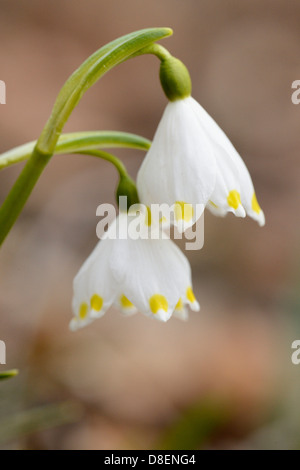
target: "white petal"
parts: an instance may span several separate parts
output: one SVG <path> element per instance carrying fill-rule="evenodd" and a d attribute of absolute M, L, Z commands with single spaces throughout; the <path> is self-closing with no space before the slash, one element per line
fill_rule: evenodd
<path fill-rule="evenodd" d="M 173 312 L 180 296 L 184 295 L 187 288 L 191 283 L 191 276 L 189 263 L 186 258 L 175 244 L 170 240 L 165 238 L 158 240 L 126 240 L 126 246 L 119 244 L 119 253 L 123 252 L 123 256 L 117 256 L 117 252 L 115 252 L 115 259 L 111 259 L 110 266 L 111 271 L 122 292 L 138 309 L 142 313 L 162 321 L 167 321 Z"/>
<path fill-rule="evenodd" d="M 166 203 L 171 206 L 176 202 L 192 204 L 206 204 L 215 186 L 216 166 L 214 155 L 210 144 L 195 115 L 188 99 L 183 99 L 168 104 L 155 134 L 152 145 L 138 173 L 137 184 L 141 202 L 147 205 Z"/>
<path fill-rule="evenodd" d="M 189 315 L 187 310 L 185 307 L 185 309 L 181 311 L 175 310 L 173 314 L 174 317 L 177 318 L 182 321 L 187 321 L 189 319 Z"/>
<path fill-rule="evenodd" d="M 209 201 L 206 207 L 213 215 L 221 217 L 225 217 L 227 214 L 228 213 L 226 209 L 222 209 L 210 201 Z"/>
<path fill-rule="evenodd" d="M 136 314 L 138 311 L 136 307 L 132 303 L 124 294 L 121 294 L 115 303 L 116 305 L 122 313 L 126 316 L 130 316 Z"/>
<path fill-rule="evenodd" d="M 173 313 L 173 316 L 183 321 L 187 321 L 189 316 L 188 313 L 188 311 L 181 298 L 180 300 L 177 304 Z"/>
<path fill-rule="evenodd" d="M 103 315 L 113 302 L 127 315 L 135 313 L 137 309 L 146 315 L 161 321 L 167 321 L 178 305 L 178 301 L 181 297 L 184 303 L 189 303 L 193 309 L 198 309 L 198 304 L 189 292 L 191 284 L 191 270 L 187 259 L 176 245 L 161 231 L 161 239 L 134 239 L 128 238 L 129 217 L 125 214 L 121 214 L 114 223 L 115 232 L 100 242 L 80 270 L 74 280 L 74 291 L 73 306 L 75 317 L 71 322 L 70 329 L 75 330 L 88 324 L 96 318 Z"/>
<path fill-rule="evenodd" d="M 191 309 L 192 310 L 196 312 L 199 312 L 200 310 L 200 305 L 198 301 L 196 300 L 192 302 L 189 302 L 189 305 Z"/>
<path fill-rule="evenodd" d="M 241 207 L 242 205 L 248 215 L 259 222 L 260 225 L 264 225 L 264 214 L 258 205 L 254 195 L 254 189 L 251 177 L 245 164 L 241 157 L 234 147 L 231 142 L 223 131 L 213 119 L 195 99 L 189 98 L 193 109 L 200 123 L 213 143 L 217 162 L 218 170 L 216 185 L 211 201 L 221 209 L 226 208 L 220 203 L 220 198 L 222 184 L 220 174 L 223 176 L 226 189 L 230 191 L 235 189 L 240 195 L 241 199 L 241 203 L 238 208 L 232 211 L 237 215 L 243 217 L 244 213 Z"/>
<path fill-rule="evenodd" d="M 207 112 L 194 98 L 190 97 L 189 99 L 191 108 L 193 109 L 197 117 L 199 122 L 208 136 L 210 140 L 218 144 L 222 148 L 226 151 L 226 155 L 234 160 L 237 155 L 241 159 L 240 155 L 238 153 L 229 139 L 224 132 L 214 120 Z"/>
<path fill-rule="evenodd" d="M 184 304 L 186 303 L 190 306 L 191 310 L 196 311 L 200 311 L 200 306 L 193 292 L 191 284 L 190 285 L 187 289 L 186 289 L 184 297 L 183 295 L 183 300 Z"/>
<path fill-rule="evenodd" d="M 210 199 L 214 206 L 214 207 L 223 211 L 233 212 L 237 217 L 245 217 L 246 215 L 245 211 L 241 203 L 240 204 L 235 197 L 234 204 L 230 203 L 231 199 L 230 194 L 236 194 L 240 196 L 241 191 L 240 187 L 239 174 L 237 167 L 231 158 L 226 154 L 226 150 L 222 149 L 216 142 L 214 145 L 215 155 L 217 163 L 217 170 L 216 185 Z"/>
<path fill-rule="evenodd" d="M 77 316 L 73 318 L 69 324 L 69 329 L 73 332 L 74 332 L 88 325 L 93 322 L 93 319 L 89 318 L 84 319 L 86 320 L 80 320 Z"/>
<path fill-rule="evenodd" d="M 76 319 L 71 323 L 70 328 L 76 328 L 87 325 L 91 319 L 101 317 L 113 302 L 117 295 L 117 290 L 111 274 L 109 270 L 109 262 L 111 251 L 113 250 L 114 240 L 106 238 L 99 242 L 92 253 L 83 265 L 76 276 L 73 283 L 74 294 L 73 297 L 73 311 Z M 81 316 L 82 306 L 86 306 L 84 316 Z"/>
<path fill-rule="evenodd" d="M 259 223 L 260 227 L 265 225 L 265 218 L 264 214 L 257 201 L 253 184 L 251 177 L 247 168 L 245 164 L 239 155 L 237 155 L 236 161 L 240 176 L 241 186 L 241 197 L 242 203 L 248 215 Z"/>

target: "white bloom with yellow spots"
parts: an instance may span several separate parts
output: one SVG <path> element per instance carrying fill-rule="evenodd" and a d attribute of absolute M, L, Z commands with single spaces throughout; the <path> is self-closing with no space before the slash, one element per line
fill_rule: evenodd
<path fill-rule="evenodd" d="M 224 215 L 228 212 L 232 212 L 239 217 L 245 217 L 246 213 L 261 225 L 265 222 L 264 215 L 258 204 L 250 175 L 242 159 L 222 130 L 201 106 L 190 96 L 183 99 L 179 99 L 168 103 L 153 140 L 152 145 L 138 173 L 137 184 L 141 202 L 147 205 L 153 203 L 175 205 L 178 209 L 175 213 L 175 224 L 184 230 L 193 224 L 201 214 L 201 210 L 195 211 L 195 206 L 206 205 L 215 215 Z"/>
<path fill-rule="evenodd" d="M 70 324 L 70 329 L 75 330 L 90 323 L 96 318 L 101 317 L 112 304 L 116 305 L 126 314 L 131 314 L 138 310 L 144 314 L 161 321 L 167 321 L 173 313 L 181 318 L 185 319 L 187 315 L 185 306 L 189 305 L 193 310 L 199 310 L 199 305 L 192 291 L 191 270 L 187 259 L 176 245 L 163 233 L 160 239 L 143 238 L 131 239 L 128 235 L 128 220 L 129 216 L 125 213 L 121 213 L 111 225 L 106 235 L 99 243 L 81 268 L 74 280 L 73 310 L 75 315 Z M 111 235 L 118 234 L 117 238 Z M 145 222 L 145 228 L 149 229 Z"/>
<path fill-rule="evenodd" d="M 236 216 L 245 217 L 246 214 L 258 222 L 261 227 L 265 224 L 265 219 L 264 214 L 257 201 L 251 177 L 247 168 L 244 162 L 224 132 L 213 119 L 196 100 L 190 97 L 188 99 L 200 126 L 202 127 L 209 139 L 213 148 L 217 164 L 217 174 L 215 187 L 207 207 L 216 215 L 226 215 L 227 212 L 233 212 Z"/>
<path fill-rule="evenodd" d="M 179 228 L 186 229 L 195 222 L 195 205 L 202 205 L 202 212 L 215 187 L 216 173 L 216 165 L 213 150 L 203 129 L 199 126 L 198 121 L 188 99 L 181 99 L 168 104 L 155 134 L 152 144 L 137 175 L 137 187 L 141 202 L 147 205 L 167 203 L 171 208 L 175 203 L 175 214 L 174 223 Z M 201 217 L 201 211 L 198 211 L 197 217 Z"/>

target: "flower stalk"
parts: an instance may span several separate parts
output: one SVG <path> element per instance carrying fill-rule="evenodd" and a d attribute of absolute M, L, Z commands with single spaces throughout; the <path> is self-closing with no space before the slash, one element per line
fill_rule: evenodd
<path fill-rule="evenodd" d="M 71 76 L 62 88 L 54 105 L 52 113 L 39 138 L 28 161 L 0 209 L 0 245 L 2 244 L 18 217 L 38 180 L 54 153 L 59 138 L 66 123 L 72 112 L 87 90 L 112 68 L 130 58 L 138 51 L 163 38 L 172 34 L 172 30 L 168 28 L 154 28 L 138 31 L 122 37 L 108 44 L 97 51 L 84 62 Z"/>
<path fill-rule="evenodd" d="M 19 371 L 16 369 L 12 369 L 14 370 L 3 371 L 5 372 L 0 372 L 0 381 L 9 379 L 14 377 L 18 375 Z"/>

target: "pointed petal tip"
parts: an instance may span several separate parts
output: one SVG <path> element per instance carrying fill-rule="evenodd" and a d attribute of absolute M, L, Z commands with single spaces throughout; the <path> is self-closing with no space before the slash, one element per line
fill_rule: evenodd
<path fill-rule="evenodd" d="M 226 209 L 222 209 L 215 204 L 214 202 L 210 201 L 209 201 L 206 207 L 213 215 L 221 217 L 225 217 L 227 214 L 228 213 Z"/>
<path fill-rule="evenodd" d="M 70 321 L 69 326 L 69 330 L 73 332 L 75 332 L 80 329 L 81 329 L 91 324 L 93 320 L 90 316 L 82 320 L 76 316 Z"/>
<path fill-rule="evenodd" d="M 76 317 L 72 319 L 69 324 L 69 329 L 72 333 L 73 332 L 77 331 L 80 327 L 78 319 Z"/>
<path fill-rule="evenodd" d="M 257 222 L 260 227 L 266 226 L 265 225 L 265 216 L 263 211 L 261 209 L 260 211 L 257 215 L 257 213 L 252 211 L 248 212 L 249 217 L 250 217 Z"/>
<path fill-rule="evenodd" d="M 199 312 L 200 310 L 200 305 L 198 301 L 196 299 L 194 302 L 190 304 L 190 307 L 192 311 Z"/>
<path fill-rule="evenodd" d="M 246 212 L 243 206 L 240 204 L 236 210 L 234 212 L 235 216 L 241 218 L 245 218 L 246 216 Z"/>
<path fill-rule="evenodd" d="M 91 310 L 89 315 L 91 319 L 96 319 L 101 318 L 104 314 L 105 313 L 102 308 L 100 311 L 99 311 L 92 309 L 94 310 Z"/>
<path fill-rule="evenodd" d="M 165 323 L 169 320 L 172 314 L 172 312 L 167 312 L 163 309 L 159 309 L 153 316 L 158 320 Z"/>
<path fill-rule="evenodd" d="M 261 209 L 259 216 L 257 220 L 260 227 L 266 226 L 265 225 L 265 216 L 263 211 Z"/>

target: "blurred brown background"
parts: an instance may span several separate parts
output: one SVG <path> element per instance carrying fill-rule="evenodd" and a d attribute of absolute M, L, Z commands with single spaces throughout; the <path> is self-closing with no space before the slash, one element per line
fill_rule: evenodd
<path fill-rule="evenodd" d="M 200 314 L 192 313 L 187 324 L 172 318 L 165 326 L 139 315 L 124 319 L 113 309 L 91 327 L 75 334 L 67 331 L 71 313 L 72 279 L 96 242 L 96 208 L 100 202 L 112 202 L 117 173 L 108 164 L 81 156 L 54 157 L 0 253 L 0 337 L 7 345 L 7 367 L 19 367 L 20 377 L 0 384 L 0 439 L 2 448 L 67 449 L 205 448 L 261 449 L 300 448 L 300 412 L 297 401 L 300 389 L 300 368 L 291 364 L 291 341 L 300 338 L 299 305 L 300 256 L 299 191 L 300 106 L 291 103 L 291 83 L 300 78 L 299 46 L 300 42 L 300 3 L 293 0 L 254 0 L 247 2 L 212 0 L 83 0 L 0 0 L 0 78 L 7 84 L 7 104 L 0 107 L 0 152 L 37 138 L 48 117 L 58 91 L 72 71 L 96 49 L 119 36 L 144 27 L 167 26 L 174 28 L 174 35 L 162 43 L 188 66 L 193 80 L 193 95 L 221 125 L 242 155 L 252 175 L 258 197 L 266 216 L 266 227 L 262 229 L 250 219 L 218 219 L 206 213 L 204 249 L 187 253 L 193 268 L 194 286 L 202 307 Z M 87 93 L 67 124 L 66 131 L 108 129 L 133 132 L 152 138 L 166 102 L 159 84 L 157 59 L 147 56 L 130 61 L 114 69 Z M 20 170 L 19 166 L 0 172 L 0 201 L 4 198 Z M 134 177 L 144 156 L 140 151 L 118 151 Z"/>

